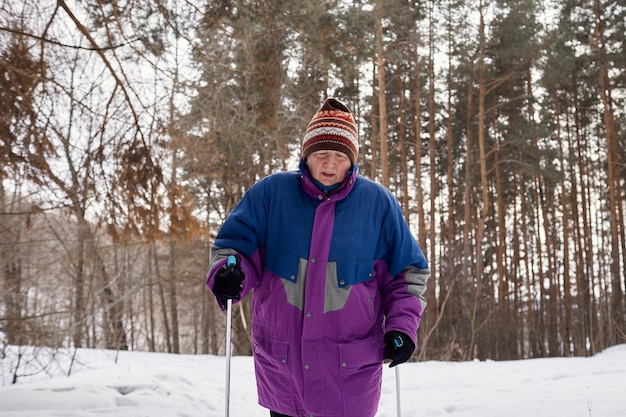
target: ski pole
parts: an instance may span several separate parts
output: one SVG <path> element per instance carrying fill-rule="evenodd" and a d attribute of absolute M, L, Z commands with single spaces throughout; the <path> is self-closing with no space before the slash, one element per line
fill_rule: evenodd
<path fill-rule="evenodd" d="M 231 338 L 232 316 L 232 299 L 228 298 L 226 304 L 227 308 L 226 335 L 226 375 L 225 398 L 225 417 L 229 417 L 230 389 L 230 381 L 231 351 Z M 232 255 L 228 257 L 227 264 L 228 268 L 232 265 L 236 264 L 236 258 Z"/>
<path fill-rule="evenodd" d="M 401 417 L 401 404 L 400 385 L 399 366 L 395 366 L 395 371 L 396 389 L 397 409 L 397 417 Z"/>
<path fill-rule="evenodd" d="M 399 364 L 395 368 L 396 391 L 397 413 L 397 417 L 401 417 L 401 402 L 400 387 Z M 397 349 L 403 346 L 404 342 L 401 337 L 395 337 L 393 341 L 394 345 Z"/>
<path fill-rule="evenodd" d="M 229 417 L 229 410 L 230 388 L 230 376 L 231 354 L 231 335 L 232 313 L 232 299 L 227 299 L 227 312 L 226 335 L 226 376 L 225 399 L 225 416 Z"/>

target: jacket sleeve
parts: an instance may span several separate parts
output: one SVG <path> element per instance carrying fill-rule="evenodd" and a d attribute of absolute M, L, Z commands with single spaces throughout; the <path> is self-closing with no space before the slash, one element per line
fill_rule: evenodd
<path fill-rule="evenodd" d="M 413 236 L 403 216 L 399 205 L 393 196 L 389 193 L 389 201 L 388 212 L 383 221 L 380 244 L 383 255 L 380 270 L 376 272 L 383 277 L 380 285 L 385 316 L 385 331 L 396 330 L 406 333 L 417 343 L 417 331 L 422 314 L 426 306 L 426 299 L 425 294 L 430 273 L 428 263 L 421 249 Z"/>
<path fill-rule="evenodd" d="M 235 254 L 239 254 L 241 259 L 241 267 L 245 277 L 243 282 L 242 299 L 258 284 L 262 275 L 262 244 L 265 240 L 265 230 L 267 221 L 263 182 L 263 180 L 251 187 L 224 222 L 211 248 L 210 263 L 207 272 L 207 286 L 211 291 L 217 271 L 225 265 L 228 257 Z M 219 299 L 220 307 L 224 308 Z"/>

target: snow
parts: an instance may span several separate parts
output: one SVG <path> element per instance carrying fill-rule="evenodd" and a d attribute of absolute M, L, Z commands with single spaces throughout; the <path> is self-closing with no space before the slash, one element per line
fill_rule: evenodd
<path fill-rule="evenodd" d="M 209 355 L 188 355 L 79 349 L 72 363 L 73 351 L 57 352 L 52 360 L 47 361 L 45 350 L 28 350 L 22 358 L 19 372 L 25 373 L 45 365 L 46 371 L 19 377 L 16 385 L 10 385 L 16 364 L 15 347 L 8 347 L 6 356 L 0 361 L 0 417 L 216 417 L 225 415 L 225 357 Z M 612 347 L 590 358 L 552 358 L 497 362 L 491 361 L 453 362 L 431 361 L 404 364 L 399 367 L 402 417 L 450 416 L 459 417 L 524 417 L 535 416 L 558 417 L 626 417 L 626 344 Z M 253 358 L 234 356 L 231 363 L 231 384 L 230 417 L 269 417 L 269 411 L 257 405 Z M 385 366 L 381 400 L 377 417 L 396 417 L 396 371 Z M 36 362 L 25 363 L 29 357 Z"/>

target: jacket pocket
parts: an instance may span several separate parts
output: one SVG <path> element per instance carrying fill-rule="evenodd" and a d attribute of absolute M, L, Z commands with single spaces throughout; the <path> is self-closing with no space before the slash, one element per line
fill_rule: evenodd
<path fill-rule="evenodd" d="M 382 339 L 376 338 L 365 341 L 340 345 L 339 349 L 340 357 L 340 388 L 342 395 L 344 416 L 373 416 L 377 409 L 381 393 L 383 352 Z"/>
<path fill-rule="evenodd" d="M 256 380 L 260 404 L 271 409 L 285 409 L 285 407 L 293 407 L 293 399 L 289 368 L 289 347 L 287 342 L 269 338 L 257 334 L 254 338 L 253 346 Z"/>

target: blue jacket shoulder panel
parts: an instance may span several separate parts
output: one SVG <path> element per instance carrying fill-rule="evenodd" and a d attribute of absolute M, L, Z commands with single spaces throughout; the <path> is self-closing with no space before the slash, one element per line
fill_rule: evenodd
<path fill-rule="evenodd" d="M 375 242 L 376 248 L 373 256 L 374 260 L 382 260 L 387 263 L 390 274 L 394 276 L 410 265 L 422 269 L 428 269 L 428 265 L 425 257 L 412 234 L 405 220 L 399 204 L 395 197 L 389 190 L 378 183 L 361 176 L 360 175 L 351 194 L 346 217 L 352 217 L 353 221 L 362 222 L 360 233 L 371 233 L 367 230 L 376 229 L 379 233 L 377 237 L 370 236 L 370 241 Z M 356 235 L 355 239 L 363 239 Z M 361 214 L 355 218 L 355 213 Z"/>
<path fill-rule="evenodd" d="M 315 201 L 303 193 L 300 184 L 300 177 L 298 173 L 289 171 L 273 174 L 259 181 L 252 186 L 233 210 L 221 228 L 215 241 L 215 245 L 222 248 L 232 248 L 249 257 L 258 250 L 279 246 L 281 241 L 285 244 L 284 237 L 286 230 L 295 228 L 300 229 L 300 233 L 306 230 L 311 231 L 308 226 L 312 225 L 312 218 L 306 223 L 303 211 L 314 211 Z M 294 247 L 295 253 L 302 254 L 306 248 L 304 244 L 297 251 Z"/>

